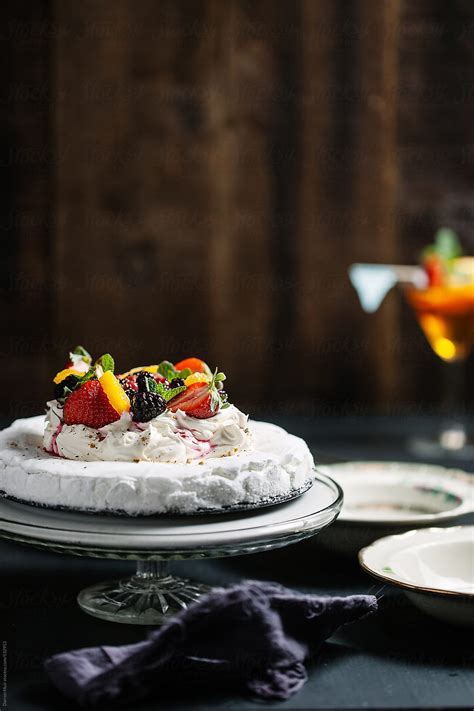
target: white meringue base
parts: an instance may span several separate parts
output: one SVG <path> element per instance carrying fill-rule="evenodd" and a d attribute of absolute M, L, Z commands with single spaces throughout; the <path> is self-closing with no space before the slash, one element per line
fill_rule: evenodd
<path fill-rule="evenodd" d="M 312 476 L 313 458 L 305 442 L 273 424 L 250 421 L 251 448 L 230 456 L 215 458 L 210 457 L 183 464 L 142 461 L 90 461 L 62 459 L 45 452 L 43 448 L 44 416 L 18 420 L 10 427 L 0 433 L 0 492 L 19 500 L 50 507 L 61 507 L 94 512 L 113 512 L 131 515 L 149 515 L 163 513 L 193 513 L 202 510 L 219 510 L 239 505 L 255 505 L 276 498 L 284 497 L 301 488 Z"/>

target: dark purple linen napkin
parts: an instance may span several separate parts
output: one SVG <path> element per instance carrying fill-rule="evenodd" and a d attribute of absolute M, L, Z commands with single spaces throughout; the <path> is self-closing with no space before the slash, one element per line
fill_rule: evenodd
<path fill-rule="evenodd" d="M 297 692 L 308 678 L 304 663 L 341 625 L 354 621 L 377 609 L 375 596 L 324 597 L 301 593 L 273 583 L 247 581 L 228 588 L 215 588 L 150 635 L 146 641 L 126 646 L 88 648 L 58 654 L 44 661 L 46 670 L 57 689 L 83 706 L 121 705 L 151 696 L 158 697 L 169 689 L 184 689 L 188 692 L 204 688 L 214 691 L 224 688 L 264 699 L 283 700 Z"/>

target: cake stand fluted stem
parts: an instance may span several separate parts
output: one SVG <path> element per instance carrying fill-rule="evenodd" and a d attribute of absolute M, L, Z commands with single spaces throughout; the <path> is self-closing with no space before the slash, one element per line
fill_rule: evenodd
<path fill-rule="evenodd" d="M 198 599 L 200 595 L 208 591 L 209 587 L 170 574 L 167 561 L 144 561 L 138 560 L 135 575 L 124 579 L 99 584 L 83 590 L 78 596 L 79 605 L 87 613 L 105 620 L 136 624 L 160 625 Z"/>
<path fill-rule="evenodd" d="M 153 560 L 149 561 L 138 561 L 137 563 L 137 569 L 135 577 L 150 580 L 156 578 L 163 578 L 169 575 L 169 561 L 158 561 Z"/>

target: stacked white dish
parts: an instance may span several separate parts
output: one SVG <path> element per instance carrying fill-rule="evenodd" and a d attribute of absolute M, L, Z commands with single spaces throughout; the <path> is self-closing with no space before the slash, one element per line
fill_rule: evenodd
<path fill-rule="evenodd" d="M 356 556 L 359 550 L 383 536 L 405 532 L 417 528 L 450 525 L 474 510 L 474 490 L 473 477 L 463 471 L 430 465 L 395 462 L 371 462 L 357 461 L 318 467 L 320 471 L 332 477 L 344 490 L 344 503 L 340 516 L 333 526 L 318 538 L 318 544 L 342 554 Z"/>
<path fill-rule="evenodd" d="M 455 624 L 474 627 L 474 526 L 452 526 L 474 511 L 474 477 L 462 471 L 429 465 L 391 462 L 348 462 L 319 468 L 337 482 L 344 490 L 344 504 L 338 520 L 318 537 L 318 543 L 334 552 L 358 557 L 361 567 L 376 578 L 402 589 L 410 600 L 421 610 L 438 619 Z"/>

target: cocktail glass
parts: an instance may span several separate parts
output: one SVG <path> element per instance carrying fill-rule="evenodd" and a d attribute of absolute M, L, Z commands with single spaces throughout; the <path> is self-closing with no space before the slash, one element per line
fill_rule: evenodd
<path fill-rule="evenodd" d="M 465 381 L 465 362 L 474 347 L 474 283 L 456 286 L 434 286 L 423 288 L 407 285 L 402 286 L 406 300 L 413 310 L 417 320 L 429 344 L 436 355 L 446 363 L 443 404 L 446 420 L 437 434 L 431 438 L 414 437 L 410 444 L 417 454 L 431 458 L 454 459 L 466 460 L 474 457 L 474 443 L 470 441 L 462 410 Z"/>
<path fill-rule="evenodd" d="M 439 430 L 431 437 L 414 436 L 410 440 L 410 448 L 419 456 L 432 459 L 455 460 L 465 461 L 474 458 L 474 443 L 468 434 L 463 409 L 465 362 L 474 347 L 474 271 L 473 262 L 469 260 L 467 273 L 461 283 L 441 286 L 429 286 L 423 269 L 416 266 L 353 264 L 349 271 L 351 281 L 358 294 L 362 307 L 368 312 L 376 311 L 389 291 L 396 285 L 400 286 L 408 303 L 411 307 L 424 334 L 434 353 L 446 364 L 443 400 L 444 422 Z"/>

